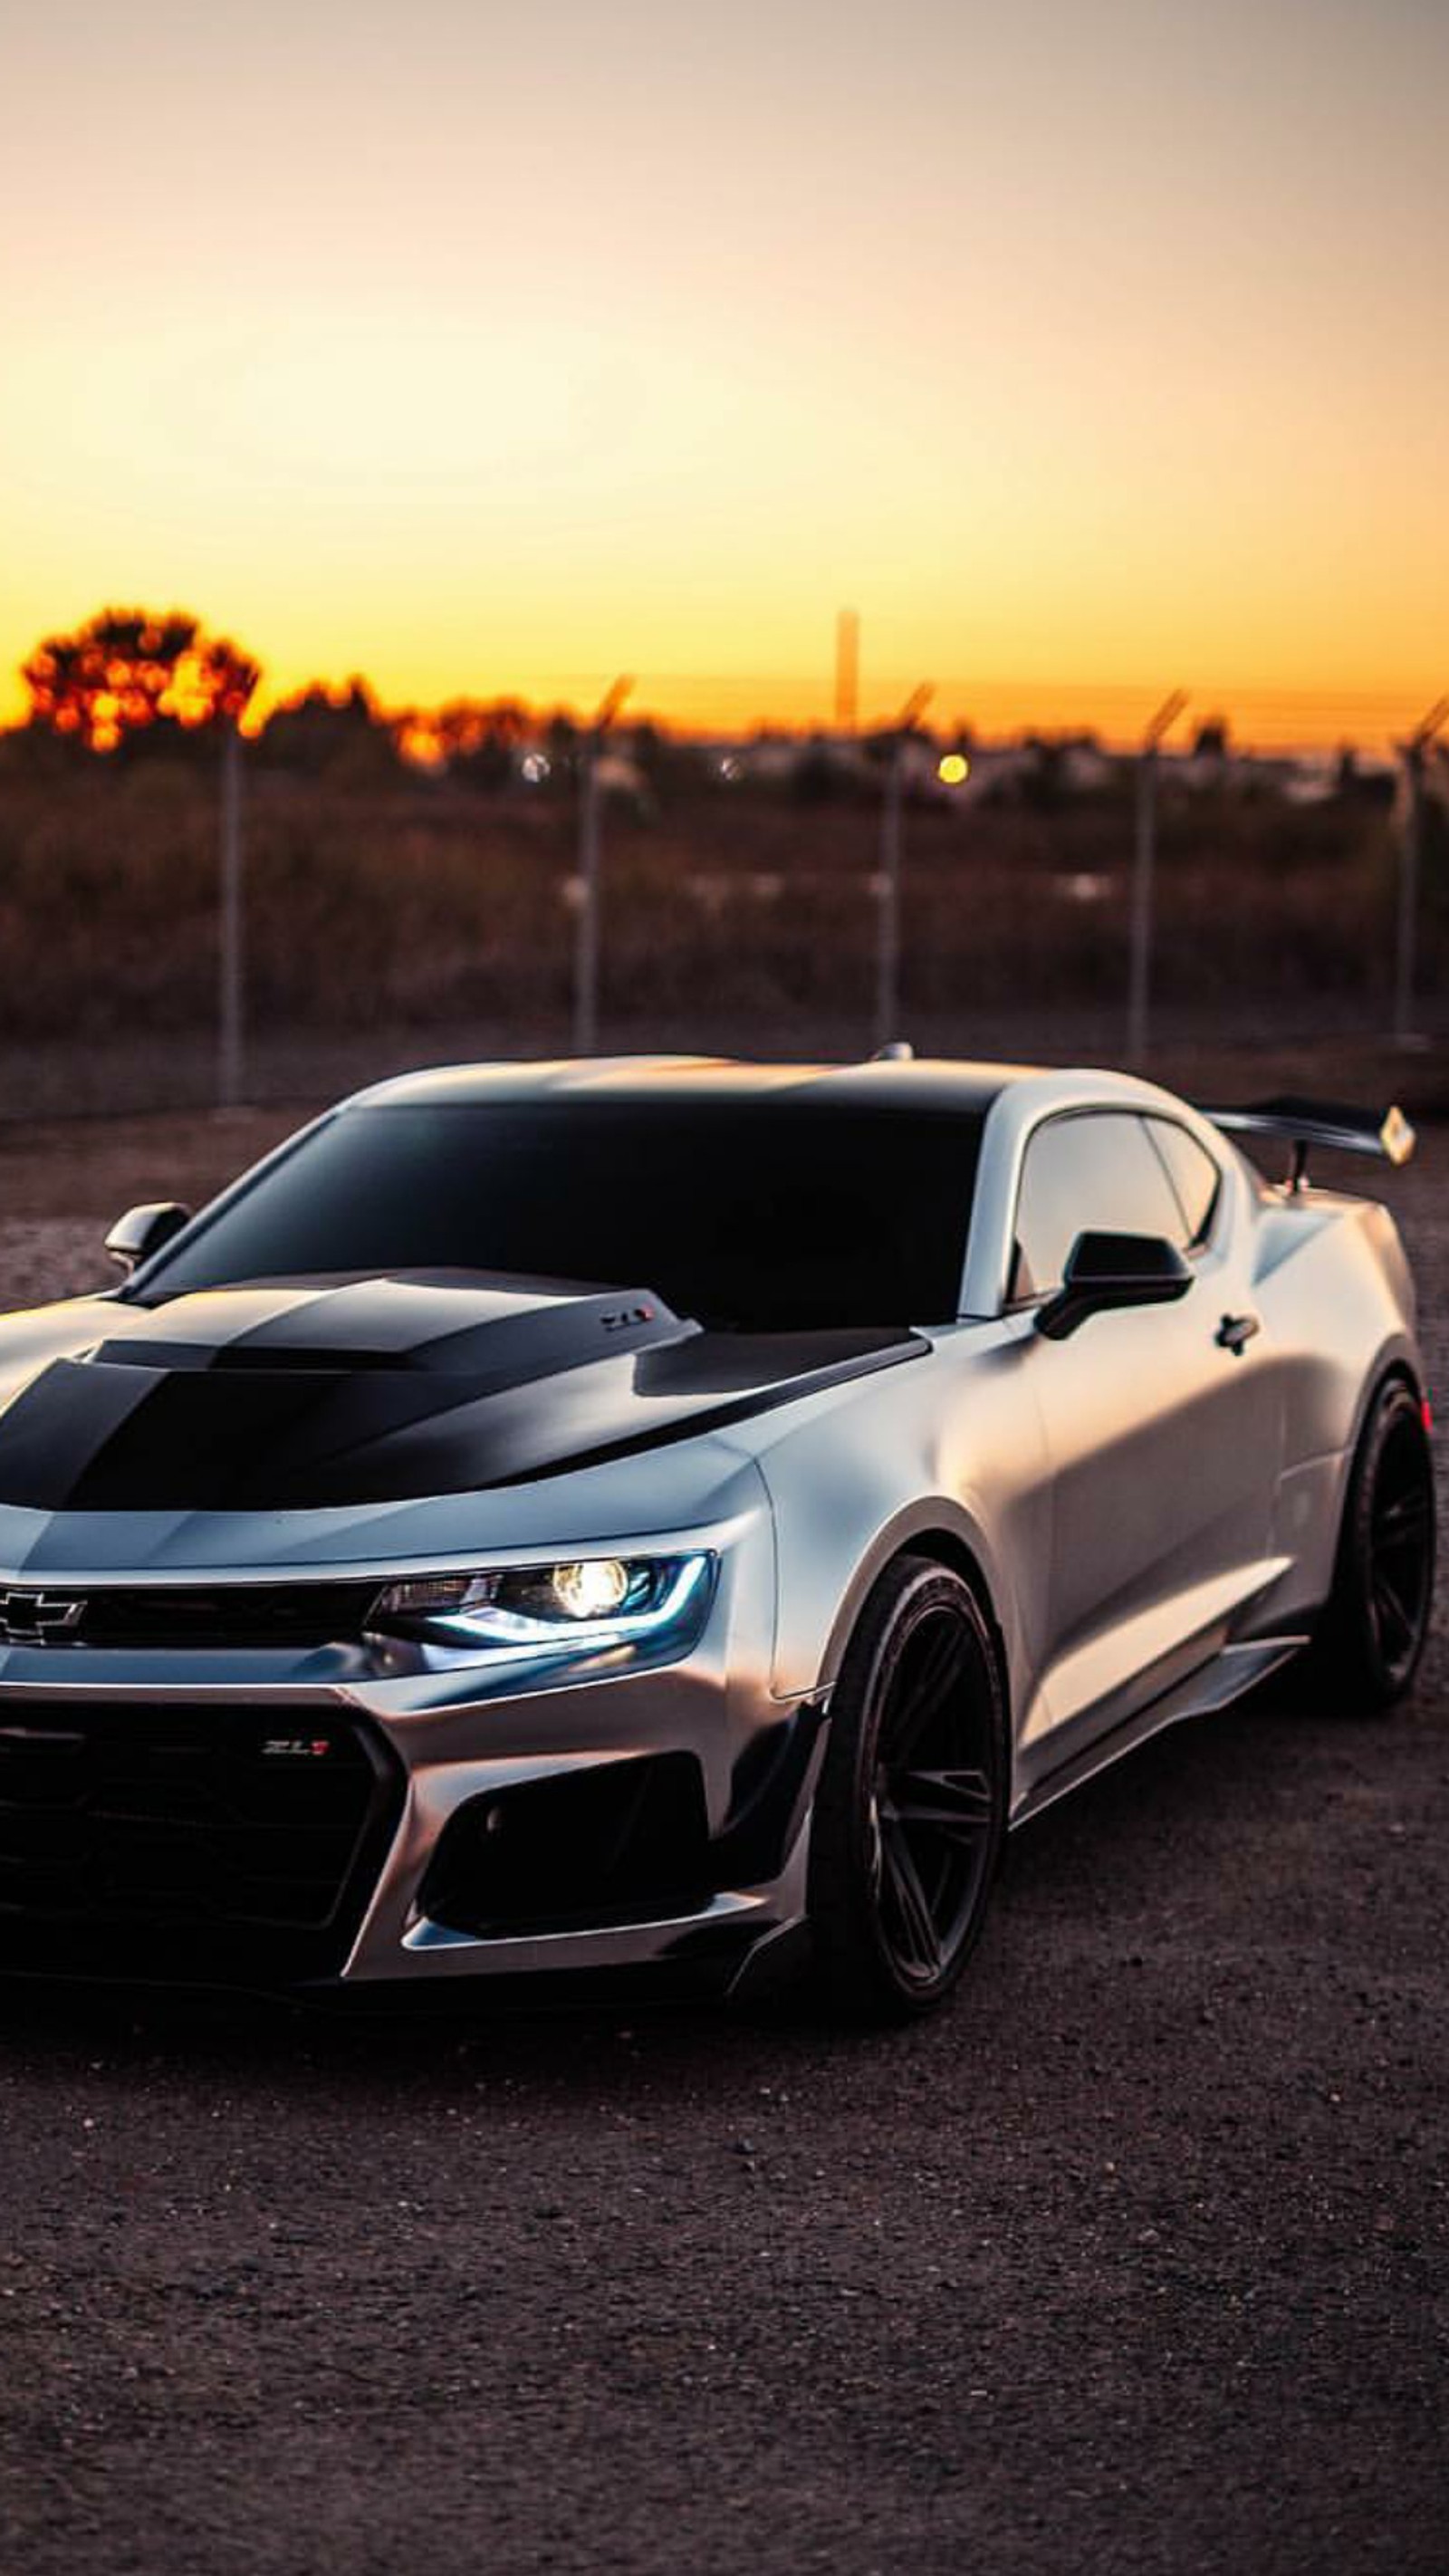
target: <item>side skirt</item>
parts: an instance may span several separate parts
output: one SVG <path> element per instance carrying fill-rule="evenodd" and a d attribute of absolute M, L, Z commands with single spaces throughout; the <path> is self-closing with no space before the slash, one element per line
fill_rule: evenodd
<path fill-rule="evenodd" d="M 1035 1784 L 1011 1816 L 1010 1829 L 1015 1831 L 1103 1770 L 1174 1724 L 1222 1709 L 1252 1689 L 1300 1652 L 1310 1642 L 1306 1634 L 1233 1644 L 1223 1649 L 1212 1661 L 1091 1744 Z"/>

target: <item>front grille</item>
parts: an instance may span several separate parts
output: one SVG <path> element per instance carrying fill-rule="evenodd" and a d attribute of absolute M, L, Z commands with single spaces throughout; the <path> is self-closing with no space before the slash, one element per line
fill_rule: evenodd
<path fill-rule="evenodd" d="M 294 1649 L 357 1641 L 381 1586 L 374 1578 L 356 1581 L 166 1586 L 99 1586 L 84 1595 L 82 1612 L 73 1626 L 40 1628 L 32 1639 L 25 1636 L 26 1613 L 23 1607 L 11 1614 L 10 1642 L 30 1642 L 62 1653 L 72 1647 L 182 1649 Z M 24 1605 L 25 1595 L 8 1596 Z"/>
<path fill-rule="evenodd" d="M 0 1701 L 0 1965 L 178 1977 L 328 1975 L 340 1968 L 350 1948 L 401 1810 L 402 1768 L 384 1740 L 352 1712 L 315 1709 Z"/>

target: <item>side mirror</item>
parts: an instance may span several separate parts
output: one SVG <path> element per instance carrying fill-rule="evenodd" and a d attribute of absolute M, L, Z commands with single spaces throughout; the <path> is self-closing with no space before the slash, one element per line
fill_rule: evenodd
<path fill-rule="evenodd" d="M 1192 1272 L 1182 1252 L 1166 1238 L 1088 1231 L 1078 1237 L 1068 1258 L 1061 1288 L 1036 1312 L 1036 1329 L 1049 1339 L 1067 1338 L 1094 1313 L 1175 1302 L 1186 1294 L 1192 1283 Z"/>
<path fill-rule="evenodd" d="M 113 1261 L 128 1275 L 162 1248 L 189 1220 L 191 1211 L 178 1202 L 144 1203 L 131 1208 L 112 1226 L 105 1239 L 105 1250 Z"/>

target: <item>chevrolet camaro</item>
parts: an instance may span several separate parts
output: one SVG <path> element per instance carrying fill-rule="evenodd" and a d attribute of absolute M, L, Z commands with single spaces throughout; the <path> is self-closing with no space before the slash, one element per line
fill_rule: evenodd
<path fill-rule="evenodd" d="M 1405 1157 L 1406 1122 L 1298 1100 L 1210 1114 L 1128 1076 L 915 1060 L 899 1048 L 863 1065 L 816 1068 L 659 1058 L 451 1068 L 381 1083 L 316 1120 L 203 1209 L 135 1208 L 108 1238 L 121 1283 L 0 1325 L 0 1968 L 13 1972 L 394 1992 L 441 1979 L 559 1994 L 604 1972 L 754 1994 L 802 1977 L 843 2013 L 908 2017 L 948 1994 L 973 1950 L 1007 1832 L 1170 1723 L 1220 1709 L 1288 1663 L 1366 1708 L 1409 1688 L 1428 1625 L 1435 1545 L 1428 1409 L 1405 1255 L 1383 1206 L 1309 1185 L 1305 1163 L 1319 1146 Z M 1269 1181 L 1232 1141 L 1242 1132 L 1287 1162 Z"/>

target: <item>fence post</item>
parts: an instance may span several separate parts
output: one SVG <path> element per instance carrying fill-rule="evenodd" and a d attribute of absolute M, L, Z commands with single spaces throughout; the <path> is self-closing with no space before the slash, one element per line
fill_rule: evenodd
<path fill-rule="evenodd" d="M 579 777 L 577 867 L 574 889 L 576 907 L 573 1010 L 573 1052 L 578 1055 L 592 1054 L 597 1050 L 602 876 L 601 804 L 597 765 L 604 738 L 634 684 L 631 677 L 620 676 L 609 689 L 583 739 Z"/>
<path fill-rule="evenodd" d="M 1129 1063 L 1146 1060 L 1150 1041 L 1151 972 L 1154 936 L 1158 748 L 1163 737 L 1187 703 L 1184 693 L 1177 690 L 1164 701 L 1148 725 L 1138 757 L 1134 852 L 1131 893 L 1127 1055 Z"/>
<path fill-rule="evenodd" d="M 875 1045 L 881 1048 L 898 1037 L 903 810 L 905 752 L 908 738 L 934 692 L 932 683 L 922 683 L 913 691 L 903 707 L 890 736 L 883 790 L 879 867 L 875 883 L 877 902 L 877 947 L 875 1017 Z"/>
<path fill-rule="evenodd" d="M 577 1055 L 593 1054 L 597 1047 L 600 871 L 599 793 L 596 769 L 598 742 L 595 732 L 583 737 L 579 786 L 577 888 L 575 934 L 573 1052 Z"/>
<path fill-rule="evenodd" d="M 1393 1019 L 1393 1043 L 1404 1048 L 1414 1043 L 1414 995 L 1416 976 L 1417 926 L 1424 817 L 1424 768 L 1429 745 L 1449 717 L 1449 699 L 1441 699 L 1433 706 L 1408 741 L 1400 746 L 1405 782 L 1405 813 L 1399 855 Z"/>
<path fill-rule="evenodd" d="M 903 783 L 903 741 L 899 733 L 893 737 L 887 759 L 881 821 L 880 869 L 877 884 L 878 903 L 875 1044 L 880 1048 L 897 1036 L 900 941 L 901 818 Z"/>
<path fill-rule="evenodd" d="M 245 923 L 240 729 L 234 716 L 223 719 L 221 758 L 219 879 L 218 1103 L 224 1109 L 238 1105 L 243 1091 L 244 1031 Z"/>

